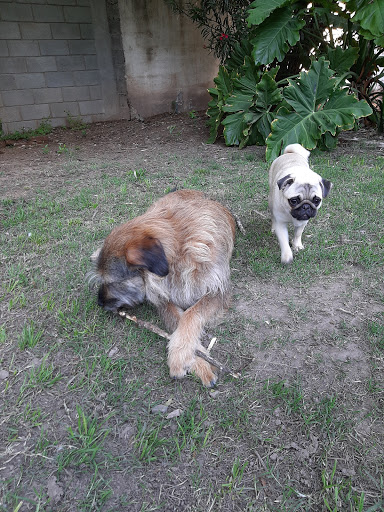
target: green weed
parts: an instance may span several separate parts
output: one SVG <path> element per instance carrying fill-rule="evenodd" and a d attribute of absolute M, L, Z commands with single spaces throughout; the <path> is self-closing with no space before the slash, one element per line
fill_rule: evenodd
<path fill-rule="evenodd" d="M 139 461 L 148 464 L 155 461 L 166 453 L 166 448 L 169 444 L 169 440 L 161 436 L 163 425 L 164 424 L 154 425 L 138 422 L 137 434 L 134 441 L 134 447 Z"/>
<path fill-rule="evenodd" d="M 45 356 L 40 364 L 30 370 L 30 372 L 25 376 L 24 381 L 20 389 L 20 400 L 25 395 L 27 391 L 31 391 L 36 388 L 50 388 L 54 386 L 62 378 L 60 372 L 55 370 L 56 368 L 53 363 L 47 363 L 48 356 Z"/>
<path fill-rule="evenodd" d="M 226 478 L 226 483 L 221 485 L 223 493 L 231 493 L 235 492 L 240 493 L 243 491 L 242 481 L 243 479 L 244 473 L 248 465 L 248 460 L 242 463 L 240 459 L 236 458 L 235 462 L 234 462 L 232 467 L 230 476 Z"/>
<path fill-rule="evenodd" d="M 104 480 L 99 471 L 97 466 L 93 475 L 85 495 L 83 499 L 79 501 L 79 505 L 81 510 L 85 512 L 101 511 L 105 510 L 105 505 L 107 501 L 112 494 L 112 490 L 109 483 Z"/>
<path fill-rule="evenodd" d="M 87 126 L 87 125 L 80 116 L 73 116 L 70 112 L 66 112 L 67 117 L 66 122 L 67 127 L 71 130 L 84 132 L 85 133 Z"/>
<path fill-rule="evenodd" d="M 20 131 L 16 131 L 12 133 L 4 134 L 0 132 L 0 140 L 8 139 L 10 140 L 29 139 L 33 137 L 50 134 L 53 130 L 50 119 L 44 119 L 36 129 L 32 129 L 28 130 L 23 129 Z"/>
<path fill-rule="evenodd" d="M 1 344 L 5 343 L 6 339 L 6 331 L 4 323 L 3 325 L 0 325 L 0 344 Z"/>
<path fill-rule="evenodd" d="M 337 460 L 335 460 L 332 470 L 329 472 L 325 469 L 322 473 L 321 477 L 323 486 L 323 501 L 327 511 L 330 512 L 343 512 L 348 509 L 352 512 L 363 512 L 367 510 L 364 505 L 365 499 L 365 493 L 363 492 L 359 494 L 354 490 L 350 481 L 342 479 L 336 476 Z M 379 509 L 377 506 L 369 509 L 372 512 Z"/>
<path fill-rule="evenodd" d="M 67 147 L 65 143 L 59 143 L 59 146 L 57 150 L 57 154 L 61 155 L 62 154 L 69 154 L 70 152 L 69 148 Z"/>
<path fill-rule="evenodd" d="M 19 348 L 22 350 L 29 349 L 35 347 L 41 340 L 43 336 L 43 331 L 37 329 L 33 321 L 30 321 L 28 325 L 25 325 L 22 332 L 19 336 Z"/>
<path fill-rule="evenodd" d="M 175 443 L 177 447 L 177 451 L 180 456 L 182 450 L 187 449 L 193 452 L 206 445 L 212 431 L 212 427 L 206 428 L 205 424 L 208 417 L 201 403 L 197 409 L 197 401 L 194 399 L 189 407 L 177 420 L 178 429 L 177 430 L 177 435 L 175 438 Z"/>
<path fill-rule="evenodd" d="M 372 320 L 368 322 L 368 330 L 371 340 L 371 342 L 375 348 L 379 353 L 384 353 L 384 314 L 382 314 L 379 320 Z"/>
<path fill-rule="evenodd" d="M 97 456 L 102 449 L 104 441 L 110 431 L 105 426 L 106 420 L 101 421 L 94 417 L 87 415 L 80 406 L 76 406 L 78 420 L 76 429 L 68 428 L 68 434 L 70 447 L 65 449 L 59 454 L 57 462 L 59 473 L 66 467 L 71 466 L 90 465 L 95 466 L 96 462 L 95 460 Z"/>

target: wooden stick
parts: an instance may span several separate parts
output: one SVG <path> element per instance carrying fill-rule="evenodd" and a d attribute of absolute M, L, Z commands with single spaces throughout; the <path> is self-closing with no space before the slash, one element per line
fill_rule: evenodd
<path fill-rule="evenodd" d="M 170 335 L 165 331 L 161 329 L 155 325 L 149 322 L 139 319 L 135 316 L 129 315 L 126 311 L 119 311 L 120 316 L 135 323 L 139 326 L 151 331 L 159 336 L 168 340 L 170 339 Z M 223 373 L 228 374 L 237 379 L 240 375 L 234 372 L 226 366 L 216 360 L 209 355 L 197 349 L 195 352 L 197 356 L 203 359 L 212 365 L 219 369 L 219 371 Z"/>
<path fill-rule="evenodd" d="M 246 232 L 242 224 L 240 219 L 237 215 L 237 214 L 232 213 L 233 216 L 239 229 L 241 233 L 245 235 L 246 233 Z"/>

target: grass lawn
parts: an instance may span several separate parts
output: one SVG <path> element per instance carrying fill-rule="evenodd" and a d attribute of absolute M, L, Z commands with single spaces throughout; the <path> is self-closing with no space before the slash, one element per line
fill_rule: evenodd
<path fill-rule="evenodd" d="M 203 118 L 174 117 L 171 121 L 126 124 L 135 128 L 130 135 L 111 125 L 90 127 L 74 142 L 73 133 L 51 134 L 47 146 L 5 148 L 8 165 L 0 171 L 2 187 L 0 242 L 1 273 L 0 296 L 0 511 L 8 512 L 233 511 L 301 511 L 364 512 L 384 510 L 384 296 L 383 275 L 384 253 L 384 152 L 367 140 L 347 140 L 332 153 L 312 153 L 311 168 L 335 184 L 315 219 L 308 224 L 303 237 L 305 247 L 288 267 L 281 265 L 278 241 L 272 234 L 267 204 L 268 178 L 263 148 L 225 148 L 223 144 L 207 145 Z M 156 335 L 100 309 L 84 278 L 91 267 L 89 257 L 113 227 L 139 214 L 173 187 L 199 189 L 229 207 L 241 219 L 246 234 L 238 232 L 232 264 L 233 300 L 231 309 L 212 334 L 218 338 L 211 355 L 241 374 L 238 379 L 222 375 L 215 389 L 205 389 L 192 374 L 180 381 L 170 380 L 166 360 L 166 343 Z M 148 304 L 135 309 L 136 316 L 162 326 L 155 310 Z M 108 127 L 108 142 L 96 135 Z"/>

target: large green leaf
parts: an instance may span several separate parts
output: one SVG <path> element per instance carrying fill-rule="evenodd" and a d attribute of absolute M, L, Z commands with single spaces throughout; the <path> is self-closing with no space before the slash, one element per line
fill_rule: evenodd
<path fill-rule="evenodd" d="M 248 128 L 248 124 L 244 117 L 244 112 L 242 111 L 230 115 L 225 118 L 222 122 L 224 126 L 224 135 L 225 141 L 228 146 L 233 145 L 239 145 L 244 134 L 244 131 Z"/>
<path fill-rule="evenodd" d="M 284 59 L 285 55 L 291 46 L 294 46 L 300 38 L 300 29 L 305 25 L 305 21 L 294 15 L 291 7 L 288 6 L 275 10 L 270 17 L 265 20 L 255 31 L 255 38 L 251 40 L 253 47 L 252 56 L 256 64 L 270 64 L 276 59 L 280 62 Z"/>
<path fill-rule="evenodd" d="M 255 65 L 252 59 L 249 56 L 244 59 L 244 64 L 239 70 L 239 76 L 234 79 L 233 84 L 233 90 L 237 92 L 241 92 L 245 94 L 254 94 L 255 92 L 256 86 L 260 79 L 262 72 L 259 67 Z"/>
<path fill-rule="evenodd" d="M 207 116 L 209 117 L 207 124 L 210 129 L 210 135 L 207 143 L 214 143 L 217 137 L 221 121 L 224 115 L 223 110 L 227 98 L 231 95 L 233 87 L 233 83 L 231 78 L 227 71 L 224 67 L 220 66 L 219 69 L 218 76 L 213 80 L 216 85 L 216 88 L 211 88 L 207 91 L 212 95 L 212 99 L 208 104 Z"/>
<path fill-rule="evenodd" d="M 231 78 L 227 70 L 222 66 L 220 66 L 219 69 L 218 76 L 214 78 L 214 82 L 216 85 L 219 92 L 220 96 L 225 97 L 226 97 L 231 94 L 233 87 Z"/>
<path fill-rule="evenodd" d="M 277 75 L 278 68 L 274 68 L 264 73 L 256 87 L 257 96 L 255 106 L 260 109 L 267 110 L 273 105 L 276 105 L 280 103 L 282 99 L 281 93 L 275 81 L 276 73 Z"/>
<path fill-rule="evenodd" d="M 281 102 L 282 97 L 275 80 L 278 68 L 266 72 L 260 77 L 260 73 L 254 69 L 254 73 L 235 80 L 234 91 L 233 95 L 227 99 L 227 104 L 223 107 L 223 111 L 231 113 L 222 122 L 224 129 L 224 137 L 227 145 L 238 145 L 242 148 L 250 142 L 260 144 L 265 144 L 266 138 L 270 132 L 270 124 L 273 118 L 270 109 Z"/>
<path fill-rule="evenodd" d="M 351 20 L 360 24 L 359 33 L 366 39 L 371 40 L 375 40 L 376 45 L 384 47 L 384 0 L 344 0 L 344 2 L 347 6 L 350 13 L 354 13 Z"/>
<path fill-rule="evenodd" d="M 253 103 L 253 95 L 249 94 L 244 94 L 235 92 L 232 96 L 229 97 L 225 106 L 222 107 L 224 112 L 232 113 L 242 111 L 248 111 Z"/>
<path fill-rule="evenodd" d="M 284 89 L 284 98 L 290 109 L 284 107 L 280 108 L 275 119 L 272 123 L 272 130 L 267 140 L 267 146 L 266 157 L 268 162 L 276 158 L 284 147 L 292 143 L 299 143 L 308 149 L 314 149 L 322 135 L 327 132 L 334 136 L 338 129 L 347 130 L 352 128 L 356 119 L 372 114 L 372 110 L 365 101 L 359 101 L 345 89 L 338 88 L 336 79 L 331 78 L 332 71 L 328 67 L 328 62 L 323 59 L 313 62 L 309 71 L 301 73 L 297 81 L 289 81 L 290 85 Z"/>
<path fill-rule="evenodd" d="M 305 115 L 307 112 L 317 110 L 319 105 L 323 104 L 327 99 L 333 90 L 336 80 L 331 78 L 333 71 L 329 69 L 329 63 L 322 58 L 318 61 L 314 61 L 311 66 L 310 71 L 300 73 L 300 77 L 297 81 L 289 80 L 289 86 L 284 89 L 284 97 L 289 104 L 297 113 Z"/>
<path fill-rule="evenodd" d="M 358 21 L 363 29 L 371 33 L 373 37 L 371 38 L 380 38 L 384 33 L 384 0 L 356 0 L 355 3 L 356 6 L 353 21 Z"/>
<path fill-rule="evenodd" d="M 251 56 L 252 46 L 248 39 L 244 39 L 234 45 L 232 50 L 225 62 L 225 66 L 228 72 L 237 71 L 240 67 L 244 65 L 245 58 Z"/>
<path fill-rule="evenodd" d="M 249 25 L 258 25 L 262 23 L 265 19 L 269 17 L 272 12 L 276 9 L 282 7 L 288 3 L 290 3 L 290 0 L 271 0 L 266 3 L 265 0 L 254 0 L 249 7 L 249 15 L 247 19 Z"/>
<path fill-rule="evenodd" d="M 260 80 L 261 74 L 259 70 L 254 64 L 251 59 L 246 58 L 243 70 L 244 75 L 233 80 L 233 94 L 227 98 L 226 105 L 222 108 L 226 112 L 230 112 L 247 111 L 253 103 L 254 97 L 257 93 L 257 86 Z"/>
<path fill-rule="evenodd" d="M 330 68 L 335 71 L 338 75 L 342 75 L 349 70 L 358 58 L 359 48 L 351 46 L 348 48 L 344 49 L 340 47 L 332 48 L 327 48 L 327 58 L 330 63 Z"/>
<path fill-rule="evenodd" d="M 265 145 L 266 138 L 270 132 L 271 128 L 271 123 L 274 117 L 274 115 L 268 112 L 250 112 L 244 116 L 244 119 L 247 123 L 247 128 L 244 129 L 243 134 L 242 140 L 240 141 L 239 148 L 241 149 L 248 145 Z"/>
<path fill-rule="evenodd" d="M 255 126 L 260 137 L 259 144 L 265 145 L 267 138 L 269 135 L 271 131 L 271 126 L 273 121 L 275 117 L 275 114 L 271 112 L 265 112 L 263 116 L 259 119 L 256 121 Z M 250 139 L 251 141 L 251 136 Z"/>

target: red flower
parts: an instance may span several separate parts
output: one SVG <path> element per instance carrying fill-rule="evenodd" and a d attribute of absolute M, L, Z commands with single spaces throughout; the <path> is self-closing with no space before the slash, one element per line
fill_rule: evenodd
<path fill-rule="evenodd" d="M 228 39 L 228 35 L 224 33 L 223 32 L 219 38 L 221 40 Z"/>

